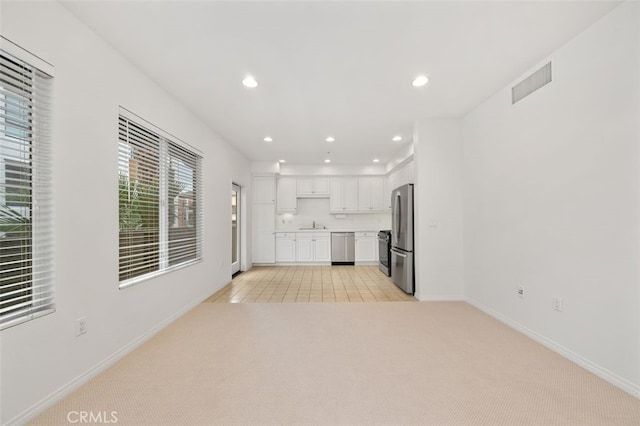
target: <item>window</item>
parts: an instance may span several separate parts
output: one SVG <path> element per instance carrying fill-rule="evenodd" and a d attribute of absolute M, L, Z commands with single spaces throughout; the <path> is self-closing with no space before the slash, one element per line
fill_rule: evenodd
<path fill-rule="evenodd" d="M 151 124 L 139 125 L 143 120 L 122 108 L 119 120 L 119 281 L 122 288 L 171 269 L 192 263 L 201 259 L 201 247 L 200 180 L 201 157 L 185 147 L 174 142 L 173 138 Z"/>
<path fill-rule="evenodd" d="M 49 107 L 52 71 L 50 65 L 46 64 L 46 72 L 30 64 L 32 59 L 40 65 L 43 61 L 22 50 L 4 38 L 0 38 L 2 45 L 0 52 L 0 330 L 54 311 L 53 235 L 52 212 L 51 165 L 49 134 Z"/>

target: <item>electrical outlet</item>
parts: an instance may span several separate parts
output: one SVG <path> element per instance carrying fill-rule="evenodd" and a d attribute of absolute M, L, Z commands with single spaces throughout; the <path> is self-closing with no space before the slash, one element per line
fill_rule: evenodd
<path fill-rule="evenodd" d="M 524 298 L 524 287 L 522 286 L 518 286 L 517 291 L 518 297 L 520 298 Z"/>
<path fill-rule="evenodd" d="M 560 312 L 563 311 L 563 301 L 561 297 L 557 297 L 557 296 L 553 298 L 553 309 Z"/>
<path fill-rule="evenodd" d="M 86 317 L 84 316 L 79 318 L 76 321 L 76 337 L 86 333 L 87 332 L 87 328 Z"/>

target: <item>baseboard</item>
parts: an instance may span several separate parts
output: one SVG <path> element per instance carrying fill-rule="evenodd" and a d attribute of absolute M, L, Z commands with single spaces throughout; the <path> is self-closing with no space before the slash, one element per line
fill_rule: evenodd
<path fill-rule="evenodd" d="M 438 294 L 420 294 L 416 293 L 414 296 L 420 301 L 465 301 L 464 295 L 460 294 L 446 294 L 442 295 Z"/>
<path fill-rule="evenodd" d="M 583 368 L 604 380 L 633 396 L 640 399 L 640 386 L 633 383 L 608 370 L 555 342 L 520 324 L 510 319 L 494 310 L 471 298 L 466 298 L 466 302 L 508 326 L 520 332 L 553 351 L 568 359 Z"/>
<path fill-rule="evenodd" d="M 194 301 L 185 306 L 164 320 L 142 335 L 120 349 L 96 365 L 61 387 L 13 418 L 3 425 L 8 426 L 16 426 L 25 424 L 32 420 L 53 405 L 110 367 L 147 341 L 180 317 L 201 303 L 222 288 L 228 284 L 227 283 L 211 292 L 211 290 L 207 290 L 207 296 L 198 298 Z"/>

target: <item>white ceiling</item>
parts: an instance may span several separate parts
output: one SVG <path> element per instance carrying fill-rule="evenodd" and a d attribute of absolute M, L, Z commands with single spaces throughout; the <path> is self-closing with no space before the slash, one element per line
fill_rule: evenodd
<path fill-rule="evenodd" d="M 297 1 L 279 2 L 147 1 L 63 2 L 66 7 L 137 66 L 253 161 L 274 161 L 285 158 L 288 164 L 321 164 L 329 150 L 334 164 L 371 164 L 373 157 L 387 163 L 404 144 L 411 142 L 412 124 L 418 118 L 461 116 L 524 73 L 618 4 L 610 1 L 406 2 L 317 2 Z M 421 72 L 430 76 L 429 85 L 414 89 L 410 82 Z M 240 82 L 249 73 L 260 82 L 256 89 L 246 89 Z M 400 143 L 390 141 L 395 134 L 403 135 Z M 329 134 L 337 139 L 332 144 L 324 141 Z M 262 141 L 267 134 L 275 140 L 269 144 Z"/>

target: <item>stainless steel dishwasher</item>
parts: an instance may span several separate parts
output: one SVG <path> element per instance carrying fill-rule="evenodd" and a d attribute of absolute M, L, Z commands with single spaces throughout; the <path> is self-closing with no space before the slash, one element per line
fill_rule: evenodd
<path fill-rule="evenodd" d="M 354 265 L 355 261 L 355 233 L 351 232 L 331 232 L 331 261 L 332 265 Z"/>

